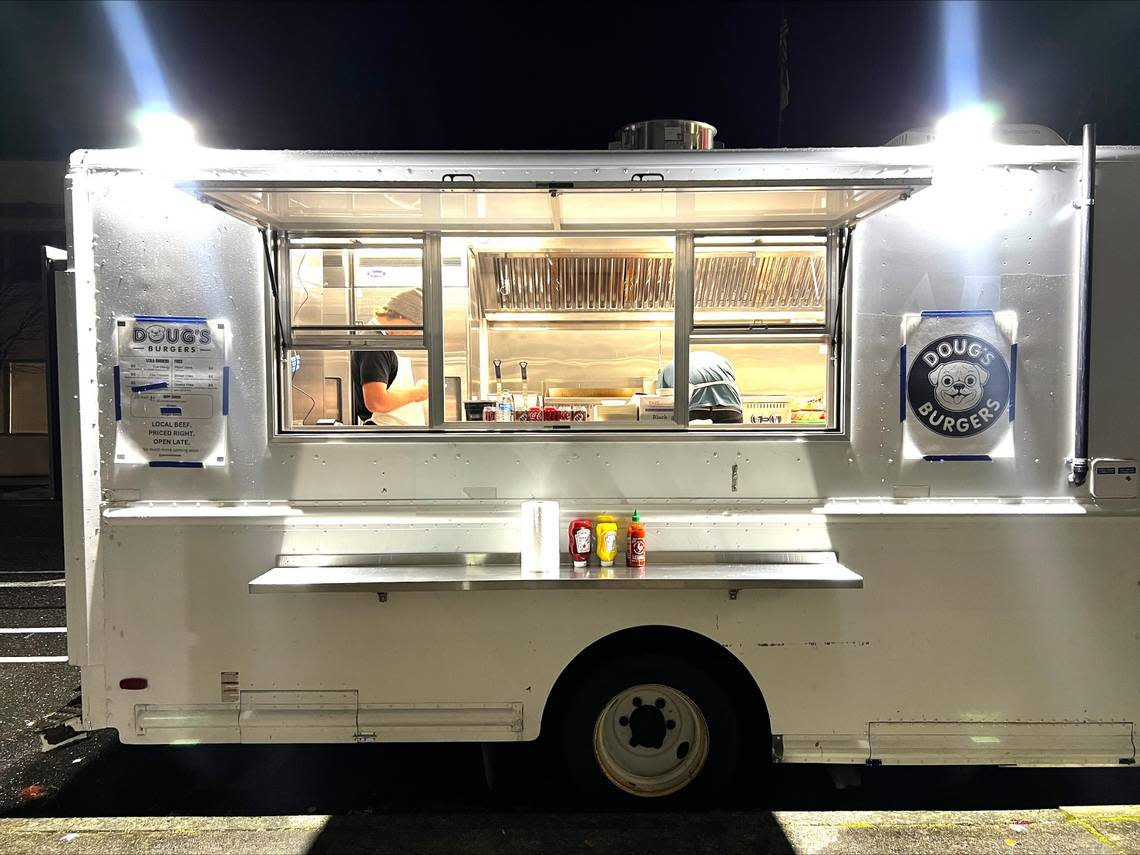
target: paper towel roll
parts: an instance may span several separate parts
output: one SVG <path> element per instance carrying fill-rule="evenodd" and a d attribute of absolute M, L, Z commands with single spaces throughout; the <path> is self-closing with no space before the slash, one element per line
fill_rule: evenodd
<path fill-rule="evenodd" d="M 559 548 L 560 532 L 558 503 L 551 501 L 529 501 L 522 503 L 520 513 L 520 548 L 522 572 L 532 574 L 536 573 L 555 574 L 559 573 Z"/>

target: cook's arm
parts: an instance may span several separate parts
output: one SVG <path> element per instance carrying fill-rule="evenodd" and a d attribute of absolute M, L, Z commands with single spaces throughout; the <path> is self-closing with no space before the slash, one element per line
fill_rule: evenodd
<path fill-rule="evenodd" d="M 427 380 L 419 380 L 416 386 L 410 388 L 392 389 L 382 382 L 372 382 L 362 384 L 362 391 L 365 405 L 370 412 L 390 412 L 410 403 L 418 402 L 426 400 L 428 396 Z"/>

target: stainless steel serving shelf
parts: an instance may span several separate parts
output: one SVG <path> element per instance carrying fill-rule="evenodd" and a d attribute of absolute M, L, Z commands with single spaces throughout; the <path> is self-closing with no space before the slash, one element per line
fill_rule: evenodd
<path fill-rule="evenodd" d="M 574 568 L 566 565 L 548 573 L 524 573 L 516 555 L 395 555 L 279 556 L 279 565 L 249 582 L 250 593 L 335 593 L 364 592 L 384 594 L 402 592 L 520 590 L 617 590 L 684 589 L 727 590 L 733 597 L 738 590 L 766 588 L 799 589 L 834 588 L 862 588 L 863 578 L 838 562 L 833 552 L 805 553 L 679 553 L 659 555 L 650 566 L 636 570 L 625 566 Z M 686 560 L 695 555 L 706 560 Z"/>

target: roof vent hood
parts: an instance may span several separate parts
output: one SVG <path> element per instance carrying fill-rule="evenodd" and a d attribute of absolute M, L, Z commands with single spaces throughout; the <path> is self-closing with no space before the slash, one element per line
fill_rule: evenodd
<path fill-rule="evenodd" d="M 714 142 L 718 129 L 707 123 L 693 120 L 671 119 L 656 119 L 628 124 L 617 131 L 617 139 L 609 144 L 609 150 L 709 150 L 720 146 Z"/>
<path fill-rule="evenodd" d="M 1064 145 L 1065 141 L 1056 131 L 1038 124 L 1024 124 L 1001 123 L 994 125 L 991 134 L 992 141 L 999 144 L 1024 145 Z M 933 144 L 937 134 L 933 125 L 909 129 L 897 135 L 883 145 L 888 146 L 899 146 Z"/>

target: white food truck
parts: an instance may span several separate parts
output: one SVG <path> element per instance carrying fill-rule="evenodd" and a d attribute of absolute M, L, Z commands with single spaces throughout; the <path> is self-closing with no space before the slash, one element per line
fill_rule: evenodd
<path fill-rule="evenodd" d="M 582 792 L 623 797 L 711 794 L 770 763 L 1132 765 L 1140 706 L 1140 505 L 1137 501 L 1140 337 L 1140 149 L 992 143 L 972 150 L 929 144 L 860 149 L 707 151 L 708 127 L 664 128 L 665 149 L 552 152 L 77 151 L 67 179 L 69 244 L 58 297 L 69 658 L 82 671 L 82 729 L 114 728 L 127 744 L 548 740 Z M 648 566 L 571 566 L 566 526 L 608 514 L 623 538 L 635 508 L 647 530 Z M 520 505 L 533 499 L 558 502 L 561 565 L 523 569 Z"/>

